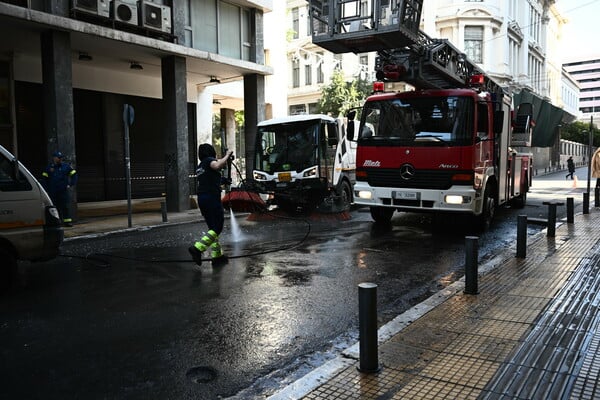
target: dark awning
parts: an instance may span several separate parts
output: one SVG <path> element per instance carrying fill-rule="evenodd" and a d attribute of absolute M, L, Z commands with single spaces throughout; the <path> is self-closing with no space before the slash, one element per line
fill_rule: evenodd
<path fill-rule="evenodd" d="M 532 147 L 553 147 L 559 132 L 559 127 L 563 119 L 570 120 L 571 116 L 562 109 L 553 105 L 547 101 L 527 90 L 520 90 L 522 91 L 513 95 L 514 107 L 516 111 L 521 103 L 533 103 L 533 119 L 536 125 L 533 129 L 532 136 Z"/>

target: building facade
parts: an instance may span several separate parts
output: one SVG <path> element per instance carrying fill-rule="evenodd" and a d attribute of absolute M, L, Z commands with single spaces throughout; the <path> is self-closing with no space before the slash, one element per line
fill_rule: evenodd
<path fill-rule="evenodd" d="M 565 69 L 578 83 L 580 87 L 579 108 L 580 113 L 579 118 L 582 121 L 593 121 L 597 127 L 600 117 L 600 54 L 598 56 L 580 60 L 573 60 L 564 64 Z"/>
<path fill-rule="evenodd" d="M 265 78 L 274 71 L 265 64 L 264 39 L 264 14 L 271 11 L 273 0 L 167 0 L 145 1 L 121 0 L 9 0 L 0 2 L 0 33 L 4 39 L 0 44 L 0 143 L 14 152 L 31 170 L 41 169 L 54 151 L 61 150 L 81 174 L 77 193 L 79 201 L 121 200 L 125 195 L 124 104 L 132 105 L 135 112 L 133 123 L 129 127 L 133 197 L 149 197 L 166 195 L 167 209 L 175 211 L 189 208 L 189 196 L 193 189 L 190 177 L 196 163 L 196 145 L 212 139 L 213 85 L 242 81 L 244 94 L 243 105 L 248 128 L 245 134 L 254 138 L 253 128 L 265 115 Z M 221 112 L 226 117 L 234 112 L 232 108 Z"/>

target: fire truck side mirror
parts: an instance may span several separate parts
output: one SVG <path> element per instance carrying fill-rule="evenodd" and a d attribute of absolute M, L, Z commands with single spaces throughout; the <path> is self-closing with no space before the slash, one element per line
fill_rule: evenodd
<path fill-rule="evenodd" d="M 328 146 L 332 147 L 338 144 L 338 135 L 340 134 L 339 130 L 341 124 L 337 123 L 332 123 L 334 124 L 327 124 L 327 142 Z"/>
<path fill-rule="evenodd" d="M 352 110 L 347 113 L 347 129 L 346 136 L 348 140 L 352 141 L 354 140 L 355 128 L 355 122 L 356 110 Z"/>
<path fill-rule="evenodd" d="M 347 130 L 346 135 L 348 139 L 348 140 L 353 141 L 354 139 L 355 125 L 355 121 L 353 120 L 349 120 L 347 124 Z"/>

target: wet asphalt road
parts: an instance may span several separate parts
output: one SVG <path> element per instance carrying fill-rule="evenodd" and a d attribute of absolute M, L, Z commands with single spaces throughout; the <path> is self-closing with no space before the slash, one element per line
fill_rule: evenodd
<path fill-rule="evenodd" d="M 0 300 L 1 326 L 0 398 L 214 399 L 231 396 L 250 398 L 269 394 L 317 366 L 357 340 L 357 285 L 362 282 L 377 283 L 379 322 L 383 324 L 460 277 L 464 272 L 464 236 L 471 234 L 460 221 L 450 220 L 435 226 L 428 215 L 396 213 L 390 227 L 380 228 L 372 223 L 367 209 L 356 209 L 349 221 L 283 219 L 253 222 L 239 216 L 228 222 L 221 243 L 232 258 L 228 265 L 214 269 L 208 262 L 199 268 L 189 261 L 187 246 L 197 238 L 202 227 L 197 224 L 186 224 L 90 240 L 76 240 L 64 243 L 63 256 L 51 262 L 20 265 L 20 284 Z M 499 209 L 493 229 L 479 235 L 479 256 L 482 261 L 516 242 L 516 215 L 523 214 L 538 218 L 547 215 L 542 201 L 575 197 L 576 210 L 580 209 L 582 186 L 575 188 L 560 174 L 536 178 L 524 210 Z M 544 227 L 530 224 L 528 234 L 536 233 Z M 559 207 L 559 218 L 564 216 L 565 207 Z"/>

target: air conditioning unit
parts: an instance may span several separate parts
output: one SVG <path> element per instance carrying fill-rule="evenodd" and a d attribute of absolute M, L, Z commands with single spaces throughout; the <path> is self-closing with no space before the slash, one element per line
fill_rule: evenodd
<path fill-rule="evenodd" d="M 169 6 L 158 4 L 148 1 L 140 1 L 140 16 L 141 18 L 140 25 L 146 28 L 168 33 L 171 33 L 171 9 Z"/>
<path fill-rule="evenodd" d="M 109 18 L 110 14 L 110 7 L 109 0 L 72 0 L 72 11 L 84 13 L 92 15 L 96 15 L 102 17 Z"/>
<path fill-rule="evenodd" d="M 111 18 L 119 22 L 134 25 L 138 25 L 138 19 L 137 0 L 112 0 Z"/>

